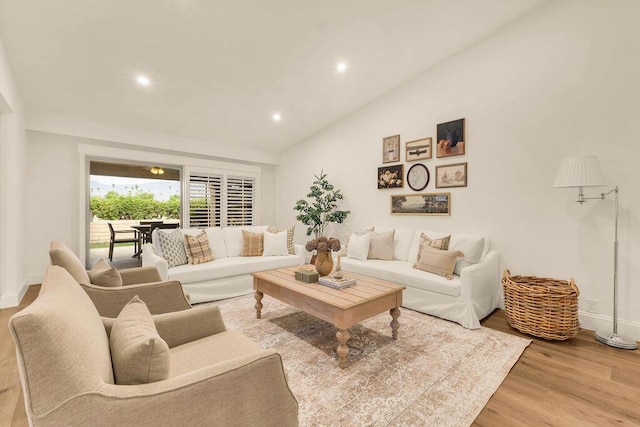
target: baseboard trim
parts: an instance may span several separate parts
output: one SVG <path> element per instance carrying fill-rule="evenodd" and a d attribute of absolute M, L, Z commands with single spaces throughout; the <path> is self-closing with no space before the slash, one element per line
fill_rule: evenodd
<path fill-rule="evenodd" d="M 591 313 L 579 311 L 579 319 L 581 328 L 594 331 L 611 331 L 613 322 L 612 318 L 607 316 Z M 618 333 L 634 340 L 640 341 L 640 323 L 626 321 L 618 319 Z"/>
<path fill-rule="evenodd" d="M 11 292 L 0 294 L 0 309 L 7 308 L 15 307 L 19 305 L 26 292 L 31 285 L 41 283 L 42 281 L 42 275 L 33 275 L 24 279 L 18 290 Z"/>

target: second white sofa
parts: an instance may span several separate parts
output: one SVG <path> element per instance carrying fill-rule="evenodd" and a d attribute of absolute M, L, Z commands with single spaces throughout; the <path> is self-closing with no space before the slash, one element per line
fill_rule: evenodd
<path fill-rule="evenodd" d="M 466 328 L 475 329 L 480 327 L 480 319 L 484 318 L 499 306 L 501 288 L 498 252 L 489 248 L 489 239 L 485 236 L 457 233 L 445 233 L 427 230 L 385 227 L 374 227 L 375 232 L 381 233 L 394 230 L 393 260 L 368 259 L 363 260 L 345 257 L 340 260 L 343 271 L 352 272 L 398 283 L 406 286 L 403 296 L 403 306 L 421 312 L 456 322 Z M 451 280 L 439 275 L 413 268 L 419 249 L 420 236 L 423 232 L 433 239 L 451 235 L 449 249 L 462 251 L 466 256 L 459 260 Z"/>
<path fill-rule="evenodd" d="M 169 268 L 167 262 L 162 256 L 162 251 L 155 234 L 152 238 L 153 243 L 144 245 L 142 255 L 142 266 L 156 266 L 163 280 L 176 280 L 181 282 L 184 289 L 190 296 L 191 303 L 213 301 L 251 293 L 253 286 L 253 280 L 251 273 L 272 269 L 289 267 L 303 264 L 305 251 L 303 245 L 295 245 L 295 255 L 271 256 L 259 256 L 245 257 L 241 256 L 243 244 L 242 230 L 258 233 L 263 233 L 267 231 L 268 226 L 244 226 L 240 227 L 215 227 L 205 228 L 214 257 L 214 261 L 201 264 L 186 264 Z M 203 229 L 180 229 L 183 234 L 197 235 L 201 233 Z M 156 229 L 153 234 L 163 231 Z"/>

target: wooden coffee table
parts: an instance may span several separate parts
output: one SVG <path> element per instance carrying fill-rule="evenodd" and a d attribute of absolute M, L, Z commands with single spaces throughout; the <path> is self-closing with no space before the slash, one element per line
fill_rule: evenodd
<path fill-rule="evenodd" d="M 402 303 L 402 292 L 406 287 L 386 281 L 352 273 L 345 273 L 345 277 L 354 277 L 357 281 L 355 286 L 342 290 L 335 290 L 317 283 L 306 283 L 295 279 L 294 271 L 301 267 L 293 267 L 253 273 L 253 284 L 256 302 L 255 306 L 257 318 L 261 318 L 263 294 L 266 294 L 322 320 L 329 322 L 338 328 L 336 335 L 338 342 L 337 351 L 340 368 L 345 368 L 348 351 L 347 342 L 350 337 L 348 327 L 388 310 L 392 318 L 390 324 L 392 331 L 392 338 L 397 340 L 397 333 L 399 325 L 400 307 Z"/>

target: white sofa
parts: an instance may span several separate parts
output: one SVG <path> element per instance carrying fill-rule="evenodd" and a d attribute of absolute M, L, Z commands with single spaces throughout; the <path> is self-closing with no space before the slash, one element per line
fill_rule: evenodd
<path fill-rule="evenodd" d="M 484 318 L 499 306 L 501 288 L 498 252 L 489 248 L 489 239 L 478 235 L 435 232 L 436 231 L 385 227 L 375 227 L 374 231 L 379 233 L 394 230 L 394 260 L 367 259 L 363 260 L 345 257 L 341 258 L 342 271 L 352 272 L 395 282 L 406 286 L 403 296 L 403 306 L 421 312 L 456 322 L 466 328 L 473 329 L 480 328 L 480 319 Z M 465 254 L 465 259 L 459 259 L 456 269 L 460 274 L 454 274 L 451 280 L 438 275 L 412 268 L 418 254 L 420 237 L 422 232 L 435 239 L 451 234 L 449 249 L 458 249 Z"/>
<path fill-rule="evenodd" d="M 272 269 L 289 267 L 303 264 L 305 251 L 303 245 L 295 245 L 295 255 L 242 257 L 242 230 L 260 233 L 267 231 L 267 226 L 245 226 L 241 227 L 217 227 L 205 228 L 214 257 L 214 261 L 201 264 L 188 264 L 168 268 L 168 263 L 162 256 L 161 249 L 155 234 L 163 231 L 155 229 L 152 238 L 153 243 L 144 245 L 142 255 L 142 266 L 156 266 L 163 280 L 176 280 L 181 282 L 185 292 L 189 293 L 191 303 L 213 301 L 251 293 L 253 282 L 251 273 Z M 195 235 L 201 233 L 202 229 L 180 229 L 183 234 Z"/>

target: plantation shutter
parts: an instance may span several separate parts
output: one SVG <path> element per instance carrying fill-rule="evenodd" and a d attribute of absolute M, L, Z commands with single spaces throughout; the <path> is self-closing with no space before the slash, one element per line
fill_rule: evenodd
<path fill-rule="evenodd" d="M 196 173 L 191 173 L 189 176 L 188 195 L 189 199 L 189 226 L 199 228 L 206 227 L 221 226 L 222 199 L 221 195 L 222 189 L 223 176 L 218 174 Z"/>
<path fill-rule="evenodd" d="M 255 189 L 255 179 L 250 177 L 234 176 L 227 176 L 226 207 L 227 225 L 231 226 L 244 225 L 254 225 Z"/>

